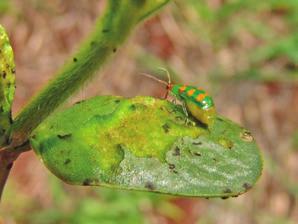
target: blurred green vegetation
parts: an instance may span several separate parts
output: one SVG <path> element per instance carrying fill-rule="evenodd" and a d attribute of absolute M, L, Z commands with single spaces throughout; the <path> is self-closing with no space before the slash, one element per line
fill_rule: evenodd
<path fill-rule="evenodd" d="M 298 0 L 228 0 L 224 1 L 192 0 L 183 1 L 175 0 L 167 12 L 175 17 L 175 22 L 195 40 L 187 52 L 192 50 L 199 52 L 212 63 L 206 70 L 208 79 L 212 81 L 211 84 L 242 80 L 241 81 L 253 80 L 259 82 L 297 83 L 298 79 Z M 45 205 L 40 204 L 41 199 L 36 199 L 19 191 L 17 186 L 11 178 L 4 195 L 4 201 L 0 213 L 3 219 L 12 219 L 19 223 L 54 223 L 152 223 L 150 217 L 159 214 L 178 224 L 181 217 L 187 219 L 190 214 L 185 215 L 183 210 L 174 204 L 171 198 L 160 195 L 139 192 L 117 191 L 112 189 L 73 187 L 68 187 L 50 174 L 49 179 L 49 203 Z M 264 142 L 268 141 L 270 158 L 266 163 L 268 173 L 265 180 L 257 185 L 253 192 L 243 196 L 233 204 L 233 198 L 225 201 L 213 200 L 206 211 L 203 206 L 194 208 L 200 215 L 197 224 L 227 223 L 217 219 L 222 214 L 236 216 L 240 219 L 230 219 L 237 223 L 263 223 L 298 223 L 287 218 L 293 214 L 297 200 L 297 181 L 288 178 L 285 173 L 289 174 L 288 160 L 293 159 L 296 165 L 297 150 L 291 153 L 282 146 L 282 152 L 273 151 L 274 145 L 269 146 L 273 139 L 265 140 L 266 130 L 259 137 L 259 141 Z M 179 74 L 171 67 L 171 62 L 153 52 L 149 51 L 142 45 L 138 50 L 136 59 L 139 66 L 149 70 L 160 66 L 169 68 L 176 81 L 185 79 L 184 74 Z M 223 52 L 233 55 L 233 65 L 224 66 L 213 56 Z M 290 214 L 277 213 L 272 207 L 276 204 L 279 209 L 288 201 Z M 192 68 L 201 66 L 201 61 L 193 60 L 192 55 L 185 55 L 191 58 L 180 60 L 192 62 L 185 65 Z M 10 1 L 0 0 L 0 9 L 1 15 L 5 15 L 5 10 L 9 9 Z M 294 148 L 298 147 L 298 132 L 290 137 Z M 286 123 L 287 114 L 283 114 L 281 123 Z M 37 1 L 25 0 L 30 4 Z M 160 73 L 160 77 L 165 77 L 165 73 Z M 286 109 L 287 113 L 293 108 Z M 230 66 L 234 69 L 225 69 Z M 297 170 L 292 170 L 294 174 Z M 203 209 L 203 214 L 199 212 Z"/>
<path fill-rule="evenodd" d="M 243 68 L 236 70 L 234 75 L 236 79 L 251 79 L 263 81 L 270 81 L 274 80 L 285 81 L 298 80 L 298 1 L 294 0 L 274 0 L 262 1 L 254 0 L 246 1 L 240 0 L 226 1 L 222 6 L 215 9 L 210 8 L 206 0 L 202 1 L 190 0 L 190 4 L 183 4 L 186 12 L 192 9 L 196 12 L 196 20 L 191 16 L 186 22 L 190 28 L 196 30 L 198 38 L 202 38 L 218 51 L 224 48 L 233 48 L 233 43 L 242 42 L 243 45 L 248 44 L 245 40 L 241 40 L 244 33 L 247 37 L 251 36 L 258 42 L 256 48 L 247 49 L 245 57 L 247 57 L 249 66 L 243 70 Z M 220 74 L 215 78 L 220 79 L 224 74 L 224 69 L 217 68 L 216 71 Z M 276 62 L 286 65 L 279 68 L 273 67 Z M 267 68 L 268 63 L 272 65 Z M 193 21 L 199 22 L 199 25 Z"/>
<path fill-rule="evenodd" d="M 248 1 L 240 0 L 229 0 L 225 2 L 217 7 L 211 7 L 207 0 L 188 0 L 186 5 L 184 1 L 176 0 L 172 12 L 179 23 L 194 35 L 200 45 L 204 45 L 216 54 L 227 49 L 233 53 L 236 59 L 239 58 L 239 66 L 236 65 L 232 73 L 215 60 L 212 67 L 209 70 L 208 75 L 210 80 L 216 82 L 236 80 L 251 80 L 263 82 L 281 81 L 286 82 L 298 81 L 298 1 L 294 0 L 272 0 L 264 1 L 252 0 Z M 160 61 L 156 58 L 148 56 L 148 52 L 144 52 L 141 62 L 146 68 L 148 64 L 157 63 L 162 66 L 167 67 L 165 62 Z"/>
<path fill-rule="evenodd" d="M 10 1 L 8 0 L 0 0 L 0 13 L 5 13 L 10 7 Z"/>
<path fill-rule="evenodd" d="M 31 198 L 17 191 L 17 187 L 13 183 L 9 183 L 6 193 L 3 199 L 3 207 L 5 207 L 5 211 L 10 213 L 15 219 L 17 223 L 43 224 L 60 223 L 80 223 L 92 224 L 101 223 L 105 224 L 122 223 L 127 224 L 150 223 L 144 214 L 149 213 L 153 211 L 164 216 L 172 219 L 179 218 L 181 211 L 167 200 L 171 197 L 157 194 L 149 193 L 126 191 L 118 191 L 113 189 L 84 187 L 85 191 L 78 193 L 83 187 L 75 187 L 71 190 L 57 178 L 49 174 L 51 206 L 42 206 L 33 198 Z M 0 212 L 0 217 L 6 218 L 6 213 Z M 13 198 L 17 198 L 17 200 L 10 200 Z"/>

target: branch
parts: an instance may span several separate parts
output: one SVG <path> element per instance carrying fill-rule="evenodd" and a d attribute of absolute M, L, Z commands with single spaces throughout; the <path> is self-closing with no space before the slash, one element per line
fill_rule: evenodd
<path fill-rule="evenodd" d="M 97 22 L 95 30 L 88 40 L 84 43 L 80 49 L 63 67 L 55 78 L 26 106 L 16 118 L 11 129 L 11 145 L 14 147 L 21 144 L 27 140 L 31 132 L 59 106 L 64 102 L 85 83 L 92 78 L 96 70 L 98 70 L 126 39 L 134 27 L 142 20 L 150 15 L 170 0 L 109 0 L 106 12 L 102 18 Z"/>

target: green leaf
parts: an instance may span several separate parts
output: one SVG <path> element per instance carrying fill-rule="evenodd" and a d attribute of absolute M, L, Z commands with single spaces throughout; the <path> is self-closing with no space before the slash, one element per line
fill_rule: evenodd
<path fill-rule="evenodd" d="M 15 87 L 15 67 L 12 47 L 11 46 L 7 35 L 4 28 L 0 24 L 0 146 L 4 143 L 6 137 L 4 134 L 10 126 L 11 122 L 11 105 L 14 97 Z"/>
<path fill-rule="evenodd" d="M 215 197 L 224 197 L 235 196 L 243 193 L 253 186 L 261 173 L 262 161 L 259 150 L 249 131 L 222 117 L 217 117 L 214 126 L 208 129 L 197 123 L 191 118 L 187 121 L 181 107 L 165 100 L 161 100 L 150 97 L 137 97 L 129 99 L 112 96 L 100 96 L 81 102 L 66 110 L 51 116 L 34 131 L 31 137 L 31 144 L 45 165 L 57 176 L 69 184 L 110 186 L 116 188 L 159 192 L 169 194 L 188 196 Z"/>

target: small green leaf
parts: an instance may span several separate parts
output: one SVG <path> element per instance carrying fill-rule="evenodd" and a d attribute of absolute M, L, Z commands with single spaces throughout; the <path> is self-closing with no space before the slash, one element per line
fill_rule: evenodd
<path fill-rule="evenodd" d="M 7 131 L 10 126 L 11 122 L 11 105 L 14 97 L 15 87 L 15 67 L 12 47 L 10 45 L 9 40 L 4 28 L 0 24 L 0 146 L 5 141 L 5 137 L 4 133 Z"/>
<path fill-rule="evenodd" d="M 224 197 L 235 196 L 245 192 L 254 185 L 261 173 L 262 161 L 257 145 L 249 132 L 230 121 L 221 117 L 217 117 L 214 126 L 208 130 L 190 118 L 187 120 L 180 106 L 167 101 L 148 97 L 137 97 L 130 99 L 112 96 L 100 96 L 77 104 L 63 112 L 57 113 L 51 116 L 35 130 L 31 138 L 31 143 L 35 151 L 47 167 L 57 176 L 68 183 L 79 185 L 96 185 L 127 189 L 158 192 L 177 195 L 209 197 Z"/>

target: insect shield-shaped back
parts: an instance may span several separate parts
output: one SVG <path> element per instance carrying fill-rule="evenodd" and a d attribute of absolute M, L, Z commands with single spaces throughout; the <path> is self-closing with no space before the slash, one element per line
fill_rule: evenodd
<path fill-rule="evenodd" d="M 171 81 L 170 75 L 167 70 L 162 69 L 167 72 L 168 79 L 168 83 L 155 77 L 147 74 L 141 74 L 147 77 L 166 85 L 166 90 L 165 98 L 167 98 L 170 91 L 178 100 L 179 100 L 183 103 L 182 105 L 183 109 L 190 113 L 198 121 L 208 126 L 210 126 L 214 123 L 214 119 L 216 115 L 216 111 L 214 105 L 212 97 L 207 94 L 204 90 L 192 86 L 177 84 L 172 84 Z"/>
<path fill-rule="evenodd" d="M 211 96 L 209 96 L 205 90 L 192 86 L 177 84 L 172 87 L 171 91 L 179 100 L 183 101 L 185 105 L 188 112 L 199 121 L 204 124 L 210 127 L 213 123 L 216 115 L 216 112 L 213 100 Z"/>

